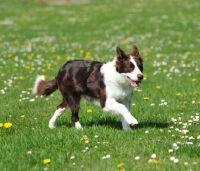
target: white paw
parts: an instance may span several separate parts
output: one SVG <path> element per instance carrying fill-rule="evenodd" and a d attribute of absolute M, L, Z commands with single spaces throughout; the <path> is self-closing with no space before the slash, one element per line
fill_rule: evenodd
<path fill-rule="evenodd" d="M 133 125 L 137 125 L 138 123 L 138 121 L 131 115 L 127 115 L 129 116 L 124 116 L 125 121 L 130 125 L 133 126 Z"/>
<path fill-rule="evenodd" d="M 78 129 L 83 129 L 80 123 L 81 122 L 75 122 L 74 125 L 75 123 L 75 128 Z"/>
<path fill-rule="evenodd" d="M 55 123 L 49 122 L 49 126 L 48 124 L 49 128 L 53 129 L 54 127 L 55 129 Z"/>

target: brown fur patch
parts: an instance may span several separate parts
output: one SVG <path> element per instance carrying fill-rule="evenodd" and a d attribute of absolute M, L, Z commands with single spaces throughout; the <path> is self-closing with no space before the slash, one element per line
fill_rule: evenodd
<path fill-rule="evenodd" d="M 122 73 L 127 73 L 133 71 L 135 67 L 130 61 L 131 56 L 133 57 L 136 62 L 138 66 L 142 73 L 143 71 L 143 63 L 142 65 L 143 61 L 142 58 L 140 56 L 138 49 L 136 45 L 133 45 L 133 48 L 131 52 L 132 53 L 126 54 L 118 45 L 116 51 L 117 52 L 116 59 L 116 66 L 115 64 L 117 72 Z"/>

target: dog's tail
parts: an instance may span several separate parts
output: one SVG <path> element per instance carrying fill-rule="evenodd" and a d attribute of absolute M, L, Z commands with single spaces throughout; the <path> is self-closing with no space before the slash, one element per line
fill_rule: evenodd
<path fill-rule="evenodd" d="M 33 90 L 32 91 L 33 94 L 41 96 L 47 96 L 51 94 L 52 93 L 57 90 L 58 86 L 57 85 L 56 79 L 49 81 L 45 81 L 45 80 L 44 76 L 37 76 L 34 86 Z"/>

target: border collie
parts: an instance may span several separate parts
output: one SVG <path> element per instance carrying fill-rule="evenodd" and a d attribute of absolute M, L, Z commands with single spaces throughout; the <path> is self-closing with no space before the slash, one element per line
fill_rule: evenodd
<path fill-rule="evenodd" d="M 128 54 L 123 51 L 118 45 L 116 51 L 116 55 L 113 61 L 103 63 L 95 61 L 77 60 L 68 61 L 62 66 L 54 80 L 49 81 L 45 81 L 44 76 L 38 76 L 35 82 L 33 90 L 33 94 L 43 96 L 47 96 L 49 95 L 58 89 L 62 96 L 62 103 L 58 105 L 56 110 L 49 122 L 49 127 L 54 129 L 56 120 L 63 112 L 68 106 L 71 110 L 72 114 L 72 120 L 76 129 L 82 129 L 79 119 L 78 115 L 80 107 L 80 102 L 82 97 L 99 104 L 103 110 L 119 115 L 121 118 L 123 130 L 131 130 L 130 126 L 138 124 L 138 121 L 131 115 L 130 110 L 130 105 L 133 93 L 135 87 L 139 87 L 141 82 L 143 79 L 143 61 L 139 53 L 137 46 L 133 45 L 132 51 Z"/>

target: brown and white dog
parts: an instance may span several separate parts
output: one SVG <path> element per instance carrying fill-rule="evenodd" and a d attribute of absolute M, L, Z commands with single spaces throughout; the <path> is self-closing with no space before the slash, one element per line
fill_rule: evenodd
<path fill-rule="evenodd" d="M 103 110 L 119 115 L 121 118 L 123 130 L 127 130 L 131 129 L 129 125 L 135 125 L 139 122 L 131 115 L 130 110 L 130 105 L 132 97 L 133 92 L 135 87 L 139 87 L 141 82 L 143 79 L 143 62 L 136 45 L 133 45 L 132 53 L 126 54 L 118 45 L 116 49 L 117 54 L 113 61 L 105 63 L 94 61 L 78 60 L 74 60 L 66 62 L 59 71 L 57 75 L 54 80 L 50 81 L 45 81 L 44 76 L 38 76 L 35 82 L 33 90 L 33 94 L 43 96 L 47 96 L 54 92 L 57 88 L 61 94 L 63 99 L 61 104 L 57 106 L 57 109 L 53 115 L 49 122 L 49 127 L 54 129 L 56 120 L 63 112 L 68 106 L 71 110 L 72 114 L 72 120 L 74 124 L 77 129 L 81 129 L 82 127 L 79 121 L 78 113 L 80 108 L 80 102 L 82 97 L 99 104 Z"/>

